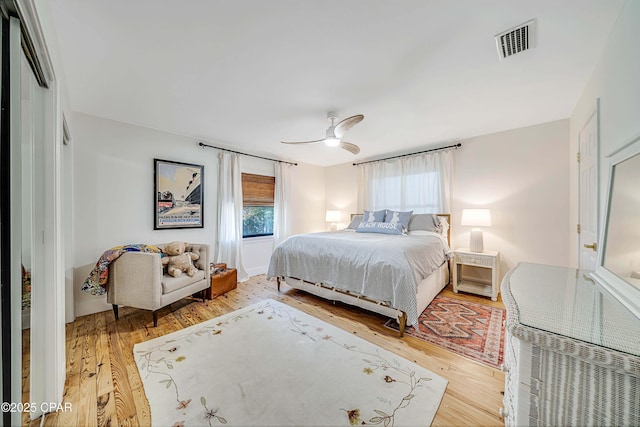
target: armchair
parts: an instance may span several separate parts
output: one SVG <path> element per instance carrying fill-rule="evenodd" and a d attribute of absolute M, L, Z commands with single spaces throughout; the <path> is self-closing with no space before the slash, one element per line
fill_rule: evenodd
<path fill-rule="evenodd" d="M 110 264 L 108 280 L 107 302 L 112 304 L 116 321 L 118 317 L 118 304 L 152 311 L 154 326 L 157 326 L 157 311 L 161 308 L 178 300 L 210 287 L 209 248 L 208 244 L 188 244 L 186 251 L 197 253 L 200 257 L 194 264 L 198 270 L 193 277 L 183 274 L 177 278 L 164 274 L 160 253 L 133 252 L 127 252 Z M 156 245 L 163 250 L 165 244 Z"/>

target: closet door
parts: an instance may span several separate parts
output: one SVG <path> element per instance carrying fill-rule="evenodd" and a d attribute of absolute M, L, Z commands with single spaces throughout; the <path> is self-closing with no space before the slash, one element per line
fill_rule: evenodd
<path fill-rule="evenodd" d="M 2 365 L 3 369 L 2 400 L 8 403 L 8 407 L 3 407 L 3 425 L 22 425 L 21 407 L 22 399 L 22 300 L 24 253 L 23 236 L 24 232 L 23 223 L 29 228 L 28 222 L 23 222 L 23 210 L 29 203 L 30 197 L 23 194 L 23 154 L 21 124 L 22 99 L 21 86 L 21 38 L 19 21 L 14 18 L 3 18 L 2 23 L 2 124 L 2 163 L 3 169 L 8 166 L 8 174 L 3 173 L 3 183 L 1 196 L 3 200 L 2 231 L 2 240 L 9 243 L 2 246 Z M 32 259 L 29 255 L 27 263 L 31 263 Z"/>
<path fill-rule="evenodd" d="M 29 414 L 32 420 L 43 414 L 42 403 L 46 401 L 48 376 L 51 375 L 43 361 L 50 350 L 43 338 L 51 333 L 43 318 L 53 302 L 47 294 L 47 287 L 51 287 L 49 257 L 45 247 L 46 217 L 51 214 L 46 208 L 46 184 L 45 180 L 47 168 L 45 149 L 44 125 L 45 121 L 45 90 L 39 86 L 25 57 L 24 52 L 20 49 L 19 55 L 21 89 L 20 94 L 20 133 L 22 160 L 22 262 L 25 270 L 30 276 L 30 294 L 27 283 L 22 285 L 22 300 L 23 376 L 29 374 L 30 382 L 22 385 L 28 392 L 23 391 L 23 399 L 37 404 L 35 408 L 30 408 Z M 45 298 L 49 299 L 49 304 L 43 303 Z"/>

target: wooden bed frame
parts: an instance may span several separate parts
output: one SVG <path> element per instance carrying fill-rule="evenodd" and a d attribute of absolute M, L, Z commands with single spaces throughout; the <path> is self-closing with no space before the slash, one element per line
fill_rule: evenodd
<path fill-rule="evenodd" d="M 333 301 L 338 301 L 384 315 L 397 320 L 399 324 L 399 337 L 403 336 L 407 321 L 407 315 L 404 311 L 391 307 L 385 302 L 372 299 L 340 289 L 320 283 L 312 283 L 301 279 L 289 277 L 277 277 L 277 288 L 279 292 L 282 279 L 291 287 L 302 290 L 325 299 Z M 450 260 L 429 276 L 430 278 L 438 272 L 440 275 L 444 272 L 440 269 L 446 269 L 447 282 L 442 286 L 442 290 L 450 281 Z M 445 218 L 449 224 L 449 229 L 447 235 L 447 242 L 450 246 L 451 225 L 450 218 L 450 214 L 437 214 L 437 216 Z M 427 277 L 422 283 L 429 280 Z M 350 215 L 353 219 L 354 214 Z"/>

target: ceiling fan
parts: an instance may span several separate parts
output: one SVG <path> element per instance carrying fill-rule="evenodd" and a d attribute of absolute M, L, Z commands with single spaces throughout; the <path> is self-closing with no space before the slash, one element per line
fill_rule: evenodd
<path fill-rule="evenodd" d="M 338 146 L 354 154 L 358 154 L 360 152 L 360 148 L 356 145 L 342 140 L 342 138 L 347 131 L 364 119 L 364 115 L 360 114 L 349 117 L 335 124 L 337 117 L 334 112 L 329 112 L 327 115 L 328 120 L 330 120 L 331 125 L 326 131 L 325 139 L 309 141 L 293 142 L 280 141 L 284 144 L 297 144 L 318 143 L 323 142 L 328 146 L 333 147 Z"/>

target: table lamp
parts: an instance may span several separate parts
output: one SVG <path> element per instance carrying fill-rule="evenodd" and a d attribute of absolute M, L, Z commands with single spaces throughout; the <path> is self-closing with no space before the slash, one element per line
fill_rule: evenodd
<path fill-rule="evenodd" d="M 489 209 L 463 209 L 461 223 L 462 226 L 480 227 L 487 227 L 491 226 L 491 217 Z M 472 228 L 470 235 L 469 249 L 473 252 L 484 252 L 483 241 L 483 231 L 479 228 Z"/>
<path fill-rule="evenodd" d="M 326 222 L 327 222 L 331 223 L 330 230 L 332 231 L 336 231 L 337 229 L 337 225 L 336 223 L 340 222 L 341 218 L 341 212 L 337 210 L 327 210 L 326 213 Z"/>

